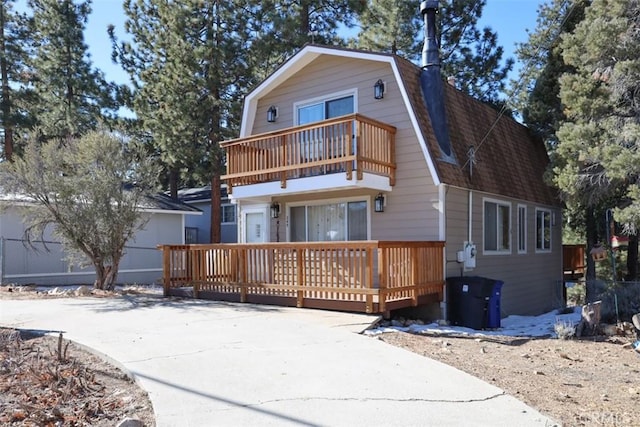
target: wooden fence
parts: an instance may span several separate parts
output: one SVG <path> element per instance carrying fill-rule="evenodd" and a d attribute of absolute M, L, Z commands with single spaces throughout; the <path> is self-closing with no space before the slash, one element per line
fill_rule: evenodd
<path fill-rule="evenodd" d="M 428 242 L 355 241 L 351 242 L 319 242 L 240 244 L 184 245 L 164 245 L 159 247 L 163 252 L 163 269 L 164 291 L 165 296 L 191 294 L 196 298 L 259 303 L 377 313 L 385 313 L 389 310 L 442 300 L 444 280 L 444 242 Z"/>

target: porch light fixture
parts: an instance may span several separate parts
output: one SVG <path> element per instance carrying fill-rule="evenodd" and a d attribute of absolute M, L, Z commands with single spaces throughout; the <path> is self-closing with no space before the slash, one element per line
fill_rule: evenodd
<path fill-rule="evenodd" d="M 277 219 L 278 217 L 279 219 L 280 209 L 280 204 L 276 203 L 273 203 L 270 207 L 271 218 Z"/>
<path fill-rule="evenodd" d="M 374 211 L 377 212 L 384 212 L 384 205 L 385 199 L 383 194 L 381 193 L 380 193 L 375 197 L 374 202 Z"/>
<path fill-rule="evenodd" d="M 275 122 L 278 116 L 278 110 L 276 106 L 272 105 L 271 105 L 267 111 L 267 120 L 270 124 L 271 123 Z"/>
<path fill-rule="evenodd" d="M 383 99 L 385 90 L 385 86 L 384 82 L 380 79 L 375 83 L 374 88 L 374 98 L 377 99 Z"/>

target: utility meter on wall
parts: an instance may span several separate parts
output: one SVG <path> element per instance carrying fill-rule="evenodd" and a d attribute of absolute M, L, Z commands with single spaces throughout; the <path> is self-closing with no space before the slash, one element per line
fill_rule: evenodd
<path fill-rule="evenodd" d="M 464 254 L 463 267 L 466 269 L 472 269 L 476 267 L 476 256 L 477 252 L 476 245 L 472 242 L 465 241 L 464 244 L 464 251 L 463 249 Z"/>

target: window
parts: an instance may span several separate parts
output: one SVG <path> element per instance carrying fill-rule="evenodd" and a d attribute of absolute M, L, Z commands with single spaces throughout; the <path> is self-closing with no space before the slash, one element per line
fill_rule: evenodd
<path fill-rule="evenodd" d="M 484 252 L 507 253 L 511 251 L 510 242 L 510 204 L 502 202 L 484 200 Z"/>
<path fill-rule="evenodd" d="M 236 223 L 236 206 L 232 204 L 225 204 L 221 206 L 221 223 Z"/>
<path fill-rule="evenodd" d="M 198 229 L 194 227 L 185 227 L 185 244 L 194 244 L 198 243 Z"/>
<path fill-rule="evenodd" d="M 540 209 L 536 209 L 536 252 L 551 252 L 551 211 L 547 210 Z"/>
<path fill-rule="evenodd" d="M 518 205 L 518 253 L 522 254 L 527 252 L 527 207 L 523 205 Z"/>
<path fill-rule="evenodd" d="M 303 103 L 296 106 L 297 114 L 297 124 L 302 125 L 341 116 L 353 113 L 355 108 L 354 101 L 354 95 L 342 96 L 335 96 L 325 99 Z"/>
<path fill-rule="evenodd" d="M 332 241 L 367 240 L 367 201 L 354 201 L 325 204 L 298 206 L 291 207 L 289 216 L 290 232 L 290 241 Z"/>

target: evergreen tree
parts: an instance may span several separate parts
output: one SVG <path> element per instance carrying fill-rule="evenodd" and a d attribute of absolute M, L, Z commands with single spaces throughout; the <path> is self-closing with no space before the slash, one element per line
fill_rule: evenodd
<path fill-rule="evenodd" d="M 360 20 L 362 29 L 358 36 L 358 43 L 359 47 L 374 51 L 388 52 L 412 59 L 417 60 L 416 54 L 421 52 L 421 42 L 418 37 L 422 32 L 422 24 L 416 2 L 411 2 L 396 0 L 375 0 L 367 2 L 369 6 L 365 8 L 360 16 Z"/>
<path fill-rule="evenodd" d="M 343 46 L 348 42 L 338 34 L 341 28 L 352 28 L 356 23 L 356 19 L 362 9 L 364 2 L 359 0 L 267 0 L 254 3 L 258 6 L 251 9 L 246 8 L 243 12 L 251 16 L 252 30 L 254 37 L 255 49 L 249 57 L 254 71 L 254 76 L 261 80 L 267 77 L 281 64 L 306 44 L 329 45 Z"/>
<path fill-rule="evenodd" d="M 170 176 L 170 193 L 175 198 L 181 177 L 185 175 L 211 184 L 212 196 L 212 242 L 220 242 L 220 177 L 224 172 L 224 157 L 219 142 L 237 135 L 242 100 L 247 88 L 253 84 L 250 56 L 256 53 L 252 49 L 258 2 L 202 0 L 171 2 L 164 0 L 128 0 L 123 4 L 128 18 L 125 29 L 132 38 L 131 42 L 117 43 L 113 27 L 110 31 L 114 47 L 114 57 L 130 75 L 133 88 L 132 108 L 136 114 L 140 131 L 149 138 Z"/>
<path fill-rule="evenodd" d="M 640 0 L 594 0 L 586 10 L 585 19 L 577 25 L 574 32 L 564 37 L 561 46 L 565 63 L 576 71 L 564 74 L 560 80 L 560 94 L 566 116 L 557 133 L 559 143 L 556 151 L 555 180 L 569 201 L 578 201 L 589 207 L 605 206 L 614 207 L 616 220 L 626 225 L 626 233 L 636 234 L 640 221 L 640 155 L 638 151 L 640 138 Z"/>
<path fill-rule="evenodd" d="M 25 110 L 25 102 L 30 94 L 25 84 L 28 74 L 25 63 L 27 54 L 26 48 L 29 44 L 29 33 L 26 29 L 26 17 L 13 10 L 14 0 L 5 0 L 0 5 L 0 70 L 2 89 L 2 98 L 0 110 L 0 122 L 4 140 L 3 146 L 3 155 L 6 160 L 11 160 L 14 148 L 15 133 L 18 127 L 29 127 L 29 118 Z"/>
<path fill-rule="evenodd" d="M 77 4 L 72 0 L 29 0 L 28 4 L 33 12 L 29 27 L 33 38 L 33 55 L 29 62 L 31 77 L 31 81 L 36 97 L 32 112 L 45 139 L 57 137 L 76 136 L 96 128 L 100 121 L 114 117 L 108 111 L 115 111 L 117 107 L 113 98 L 113 87 L 106 82 L 101 72 L 92 68 L 83 34 L 89 13 L 91 12 L 90 1 L 82 1 Z"/>
<path fill-rule="evenodd" d="M 443 75 L 454 77 L 458 88 L 483 101 L 498 104 L 499 95 L 505 88 L 506 76 L 513 66 L 513 60 L 509 58 L 501 64 L 504 49 L 497 45 L 497 35 L 489 26 L 479 30 L 477 24 L 487 0 L 441 0 L 437 24 L 440 43 L 440 53 Z M 396 53 L 419 64 L 424 39 L 422 18 L 418 9 L 419 2 L 407 2 L 399 0 L 369 0 L 365 9 L 360 16 L 362 30 L 359 35 L 357 44 L 359 48 Z"/>
<path fill-rule="evenodd" d="M 571 67 L 565 63 L 562 57 L 561 36 L 573 31 L 575 27 L 584 17 L 584 10 L 591 0 L 550 0 L 549 3 L 542 4 L 539 9 L 536 29 L 530 33 L 528 41 L 519 45 L 516 51 L 517 57 L 524 66 L 520 69 L 518 81 L 513 83 L 510 93 L 510 105 L 522 113 L 524 123 L 546 142 L 549 149 L 553 150 L 557 142 L 556 133 L 564 115 L 559 95 L 559 77 L 564 73 L 573 71 Z"/>

